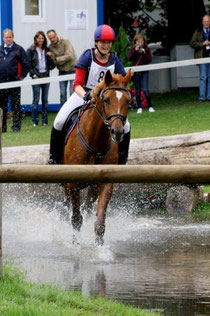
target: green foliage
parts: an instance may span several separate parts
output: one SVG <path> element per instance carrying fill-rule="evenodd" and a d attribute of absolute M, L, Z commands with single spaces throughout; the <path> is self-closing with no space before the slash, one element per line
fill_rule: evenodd
<path fill-rule="evenodd" d="M 113 45 L 112 48 L 118 55 L 124 66 L 127 67 L 132 66 L 132 62 L 128 61 L 128 55 L 130 48 L 132 45 L 131 41 L 129 40 L 127 35 L 123 27 L 122 26 L 119 28 L 119 32 L 117 35 L 116 40 Z"/>
<path fill-rule="evenodd" d="M 167 21 L 166 4 L 168 0 L 138 0 L 140 1 L 132 0 L 114 0 L 105 0 L 104 3 L 104 19 L 105 23 L 111 25 L 115 31 L 117 33 L 121 26 L 125 29 L 130 39 L 132 39 L 136 32 L 142 32 L 147 38 L 148 42 L 153 42 L 162 41 L 166 37 L 167 31 Z M 158 20 L 154 20 L 151 13 L 155 10 L 158 10 L 159 16 Z"/>
<path fill-rule="evenodd" d="M 164 54 L 169 53 L 169 49 L 176 43 L 189 43 L 193 32 L 200 25 L 202 17 L 205 13 L 204 0 L 188 0 L 182 1 L 164 0 L 141 0 L 137 1 L 133 0 L 114 0 L 116 1 L 106 0 L 104 3 L 104 20 L 106 24 L 110 24 L 117 33 L 121 25 L 125 30 L 131 40 L 136 32 L 141 32 L 146 36 L 148 43 L 155 42 L 161 42 L 165 50 Z M 155 10 L 155 15 L 153 14 Z"/>
<path fill-rule="evenodd" d="M 210 220 L 210 206 L 209 202 L 202 201 L 204 202 L 201 202 L 193 209 L 192 214 L 193 219 L 200 221 L 198 222 L 202 221 L 205 221 Z"/>
<path fill-rule="evenodd" d="M 104 19 L 105 23 L 111 25 L 117 34 L 121 25 L 126 31 L 129 35 L 131 39 L 132 38 L 135 32 L 134 27 L 134 17 L 136 13 L 140 10 L 141 6 L 142 0 L 138 1 L 134 0 L 114 0 L 116 1 L 110 0 L 108 0 L 104 1 Z"/>

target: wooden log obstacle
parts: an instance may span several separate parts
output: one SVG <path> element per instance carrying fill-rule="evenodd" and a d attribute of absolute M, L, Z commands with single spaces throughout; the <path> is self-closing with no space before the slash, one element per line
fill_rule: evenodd
<path fill-rule="evenodd" d="M 210 166 L 204 165 L 126 165 L 124 166 L 118 165 L 43 165 L 0 165 L 0 183 L 65 183 L 69 182 L 80 183 L 166 183 L 199 184 L 210 184 Z"/>

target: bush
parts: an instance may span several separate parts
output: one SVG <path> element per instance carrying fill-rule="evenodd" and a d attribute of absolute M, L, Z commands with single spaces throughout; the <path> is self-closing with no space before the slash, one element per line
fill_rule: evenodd
<path fill-rule="evenodd" d="M 129 40 L 127 35 L 123 27 L 122 26 L 119 28 L 119 32 L 117 35 L 116 40 L 113 45 L 112 48 L 118 55 L 124 66 L 125 67 L 127 67 L 132 66 L 132 62 L 128 61 L 128 56 L 131 45 L 132 47 L 132 42 L 130 41 Z"/>

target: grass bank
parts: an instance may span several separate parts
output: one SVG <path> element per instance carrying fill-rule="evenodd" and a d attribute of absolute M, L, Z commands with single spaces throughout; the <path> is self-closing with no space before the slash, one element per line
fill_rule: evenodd
<path fill-rule="evenodd" d="M 189 90 L 183 90 L 180 92 L 175 91 L 169 93 L 152 95 L 152 99 L 153 105 L 156 111 L 155 113 L 149 113 L 147 109 L 144 109 L 142 114 L 136 114 L 136 110 L 129 110 L 128 116 L 131 126 L 131 137 L 136 138 L 151 137 L 184 134 L 203 131 L 210 129 L 210 102 L 198 103 L 198 91 L 193 89 Z M 42 144 L 49 144 L 50 134 L 53 121 L 56 114 L 54 113 L 49 113 L 49 126 L 44 127 L 40 125 L 37 127 L 33 127 L 30 116 L 24 116 L 22 120 L 22 129 L 20 133 L 13 133 L 11 130 L 11 121 L 8 121 L 8 132 L 3 134 L 2 139 L 3 146 L 16 146 Z"/>
<path fill-rule="evenodd" d="M 111 301 L 100 298 L 84 298 L 79 292 L 67 291 L 63 291 L 57 287 L 44 285 L 37 285 L 30 282 L 26 282 L 20 273 L 11 269 L 7 265 L 4 268 L 3 278 L 0 284 L 0 315 L 3 316 L 77 316 L 100 316 L 104 315 L 109 316 L 156 316 L 160 315 L 159 313 L 151 312 L 124 305 L 124 304 Z"/>

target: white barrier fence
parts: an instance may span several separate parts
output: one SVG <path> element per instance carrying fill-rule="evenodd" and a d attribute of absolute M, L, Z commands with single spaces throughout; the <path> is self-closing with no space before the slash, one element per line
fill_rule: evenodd
<path fill-rule="evenodd" d="M 198 59 L 192 59 L 179 61 L 175 61 L 160 63 L 153 64 L 142 66 L 136 66 L 124 68 L 127 70 L 130 69 L 134 72 L 148 71 L 165 69 L 172 68 L 182 67 L 186 66 L 197 65 L 206 63 L 210 63 L 210 58 L 202 58 Z M 29 86 L 34 85 L 47 83 L 51 83 L 68 80 L 72 80 L 75 78 L 75 74 L 70 74 L 72 75 L 54 76 L 34 80 L 26 79 L 22 81 L 16 81 L 4 83 L 0 83 L 0 89 L 14 88 L 17 87 Z"/>

